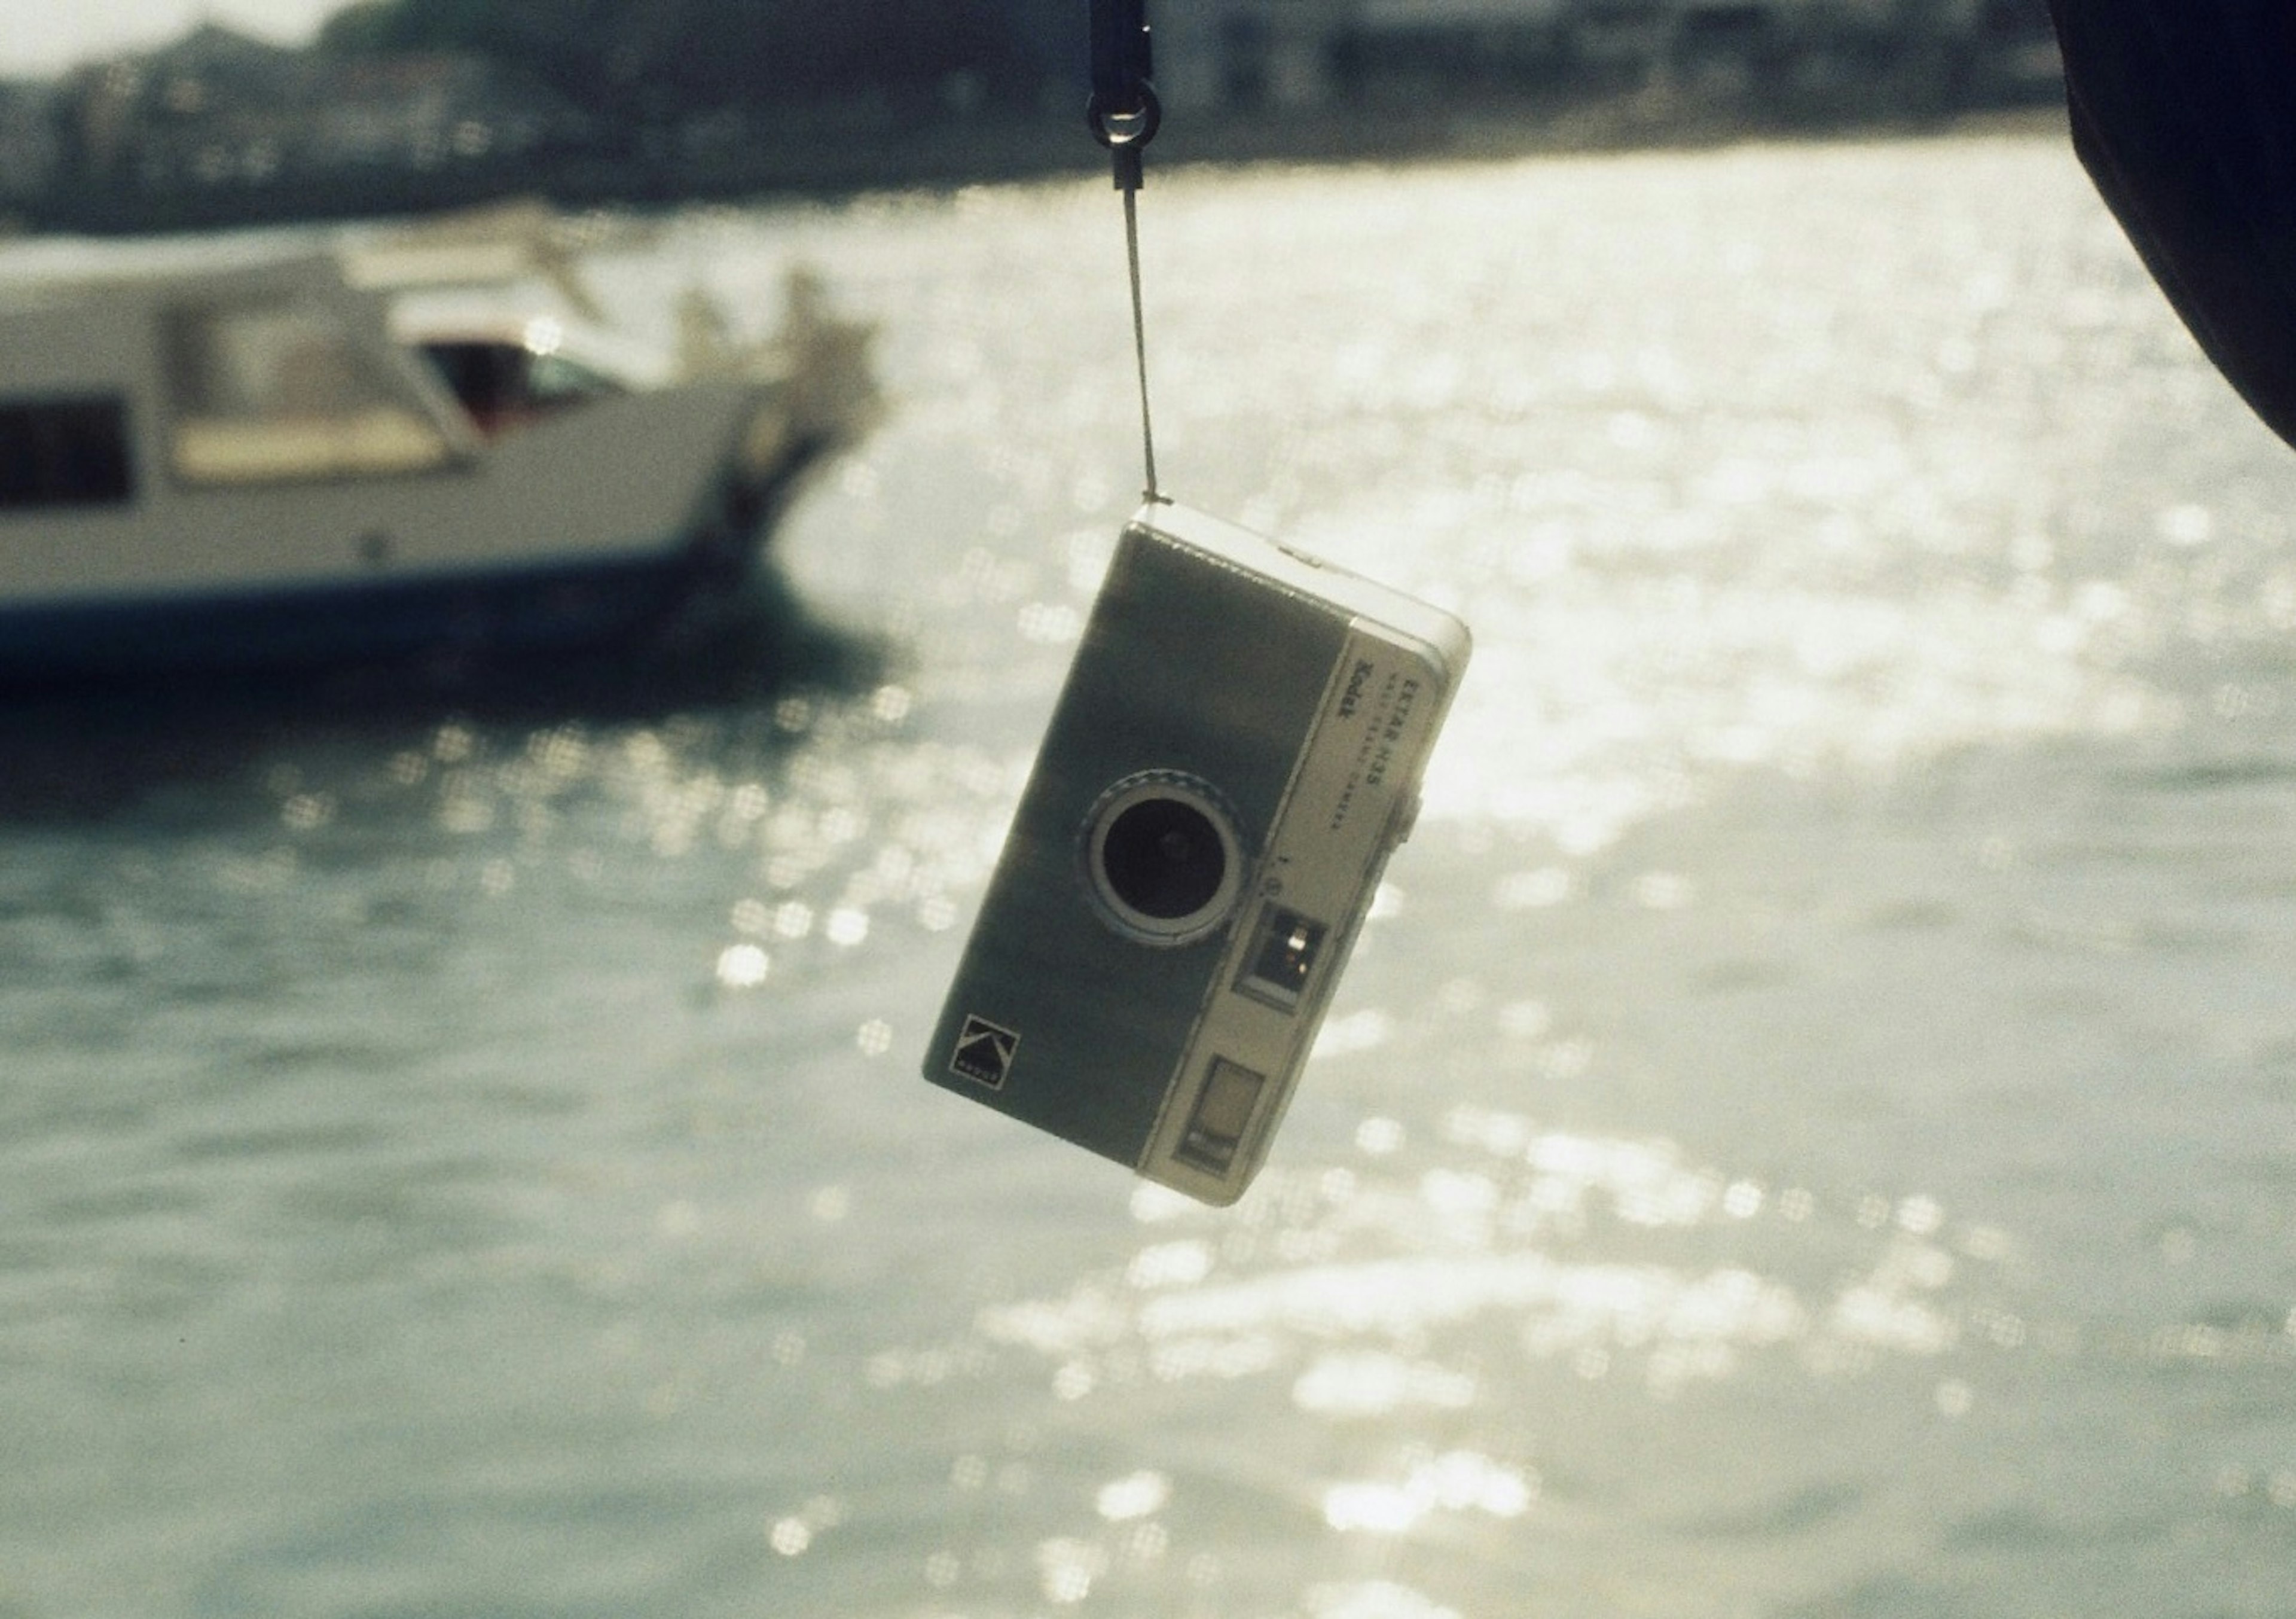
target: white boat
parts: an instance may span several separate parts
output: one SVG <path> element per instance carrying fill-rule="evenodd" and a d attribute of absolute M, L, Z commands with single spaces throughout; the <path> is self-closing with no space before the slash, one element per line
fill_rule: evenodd
<path fill-rule="evenodd" d="M 470 272 L 467 248 L 415 241 L 364 252 L 332 246 L 202 266 L 0 281 L 0 674 L 14 678 L 577 646 L 642 629 L 703 595 L 736 587 L 791 479 L 865 425 L 872 402 L 862 330 L 825 318 L 812 283 L 793 277 L 789 328 L 763 357 L 717 349 L 707 365 L 619 336 L 582 317 L 581 297 L 520 300 L 514 276 Z M 444 296 L 455 281 L 493 283 L 480 302 Z"/>

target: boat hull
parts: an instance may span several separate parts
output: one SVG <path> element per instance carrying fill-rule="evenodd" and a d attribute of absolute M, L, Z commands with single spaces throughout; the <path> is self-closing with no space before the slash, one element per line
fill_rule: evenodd
<path fill-rule="evenodd" d="M 184 671 L 209 671 L 568 651 L 641 637 L 703 596 L 732 591 L 741 573 L 724 555 L 687 548 L 660 553 L 385 579 L 356 579 L 283 588 L 95 599 L 0 607 L 0 678 L 12 683 Z"/>
<path fill-rule="evenodd" d="M 411 313 L 350 280 L 336 257 L 319 253 L 0 288 L 0 678 L 13 685 L 84 677 L 421 659 L 455 667 L 478 656 L 576 648 L 631 636 L 740 582 L 803 473 L 856 431 L 872 399 L 856 333 L 817 316 L 792 282 L 791 332 L 770 357 L 731 355 L 655 376 L 640 366 L 613 372 L 603 347 L 583 360 L 558 317 L 530 316 L 508 333 L 441 341 L 498 359 L 506 351 L 524 392 L 490 414 L 455 390 Z"/>

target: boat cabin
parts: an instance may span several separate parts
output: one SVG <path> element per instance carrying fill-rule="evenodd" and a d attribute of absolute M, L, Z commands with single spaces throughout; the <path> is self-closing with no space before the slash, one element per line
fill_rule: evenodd
<path fill-rule="evenodd" d="M 438 468 L 471 456 L 479 443 L 471 418 L 420 362 L 392 339 L 373 299 L 348 291 L 330 266 L 316 260 L 212 275 L 39 292 L 0 311 L 6 357 L 0 361 L 0 511 L 115 505 L 136 499 L 141 467 L 186 490 L 410 473 Z"/>

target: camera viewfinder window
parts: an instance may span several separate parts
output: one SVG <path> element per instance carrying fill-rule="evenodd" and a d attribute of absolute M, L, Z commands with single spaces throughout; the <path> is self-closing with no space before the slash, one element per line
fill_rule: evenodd
<path fill-rule="evenodd" d="M 1326 926 L 1284 907 L 1270 905 L 1264 910 L 1237 987 L 1242 992 L 1285 1012 L 1297 1011 L 1327 933 Z"/>

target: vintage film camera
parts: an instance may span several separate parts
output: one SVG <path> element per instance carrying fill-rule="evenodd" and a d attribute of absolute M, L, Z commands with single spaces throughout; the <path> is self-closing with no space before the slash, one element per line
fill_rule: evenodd
<path fill-rule="evenodd" d="M 1199 514 L 1160 501 L 1143 507 L 1123 530 L 924 1061 L 926 1078 L 1213 1204 L 1234 1203 L 1261 1163 L 1391 851 L 1412 829 L 1423 765 L 1470 650 L 1465 627 L 1433 607 Z"/>

